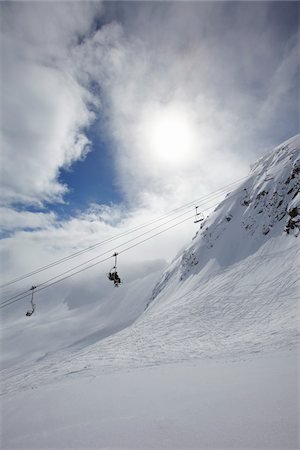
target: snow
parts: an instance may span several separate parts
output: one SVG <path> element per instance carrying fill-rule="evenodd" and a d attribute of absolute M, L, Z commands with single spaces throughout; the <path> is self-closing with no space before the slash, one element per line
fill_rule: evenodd
<path fill-rule="evenodd" d="M 83 318 L 90 321 L 91 327 L 83 332 L 83 319 L 78 317 L 79 305 L 70 298 L 63 304 L 63 317 L 60 304 L 50 310 L 48 321 L 44 326 L 37 317 L 33 318 L 31 329 L 21 330 L 24 319 L 14 322 L 4 330 L 6 367 L 2 372 L 2 448 L 139 448 L 196 448 L 267 448 L 290 449 L 299 448 L 298 364 L 300 276 L 298 271 L 300 255 L 299 226 L 299 177 L 300 135 L 277 147 L 270 155 L 262 158 L 253 166 L 249 176 L 235 191 L 231 192 L 201 226 L 188 248 L 174 260 L 157 282 L 157 272 L 145 273 L 110 295 L 97 307 L 88 299 L 91 309 Z M 69 330 L 69 320 L 74 329 L 78 328 L 78 339 L 64 335 L 63 330 Z M 23 339 L 23 356 L 13 347 Z M 49 343 L 50 332 L 53 325 L 58 337 Z M 30 332 L 39 337 L 33 346 Z"/>
<path fill-rule="evenodd" d="M 148 367 L 105 374 L 94 371 L 88 374 L 67 372 L 61 381 L 42 388 L 38 387 L 3 399 L 3 428 L 5 432 L 2 444 L 3 449 L 14 448 L 47 449 L 54 448 L 149 449 L 254 448 L 296 449 L 298 444 L 297 399 L 294 392 L 297 381 L 297 360 L 293 351 L 235 362 L 206 360 Z"/>
<path fill-rule="evenodd" d="M 142 271 L 133 267 L 138 278 L 131 280 L 126 275 L 124 284 L 118 289 L 112 288 L 111 283 L 106 278 L 105 272 L 98 275 L 99 283 L 85 279 L 72 279 L 72 282 L 60 286 L 48 295 L 45 290 L 37 295 L 35 303 L 37 304 L 36 313 L 29 319 L 24 315 L 30 304 L 27 299 L 25 304 L 16 303 L 9 308 L 2 309 L 3 316 L 1 324 L 2 328 L 1 332 L 3 337 L 0 357 L 2 367 L 6 369 L 20 363 L 42 359 L 46 356 L 66 348 L 77 350 L 94 343 L 129 326 L 144 310 L 147 300 L 155 283 L 160 276 L 162 264 L 158 263 L 152 265 L 146 263 Z"/>

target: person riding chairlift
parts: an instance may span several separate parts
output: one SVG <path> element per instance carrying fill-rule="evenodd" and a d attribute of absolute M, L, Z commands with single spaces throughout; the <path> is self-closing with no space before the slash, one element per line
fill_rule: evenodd
<path fill-rule="evenodd" d="M 109 280 L 113 281 L 115 287 L 118 287 L 121 282 L 121 280 L 119 276 L 118 277 L 117 268 L 117 259 L 118 253 L 115 252 L 113 256 L 115 259 L 115 264 L 113 268 L 110 271 L 108 275 Z"/>
<path fill-rule="evenodd" d="M 119 287 L 118 286 L 121 282 L 121 280 L 116 271 L 111 271 L 108 275 L 109 280 L 114 281 L 114 283 L 115 287 Z"/>

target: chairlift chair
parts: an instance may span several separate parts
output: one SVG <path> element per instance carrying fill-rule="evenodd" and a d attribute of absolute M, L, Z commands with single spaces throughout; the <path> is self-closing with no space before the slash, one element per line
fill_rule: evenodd
<path fill-rule="evenodd" d="M 199 212 L 198 211 L 198 206 L 195 206 L 195 218 L 194 223 L 198 223 L 204 220 L 204 216 L 203 213 Z"/>
<path fill-rule="evenodd" d="M 29 317 L 34 313 L 36 305 L 34 304 L 33 299 L 34 295 L 34 291 L 36 288 L 36 286 L 33 286 L 29 289 L 32 291 L 31 300 L 31 307 L 32 309 L 27 311 L 26 316 Z"/>
<path fill-rule="evenodd" d="M 109 271 L 108 275 L 108 279 L 114 282 L 114 286 L 117 287 L 119 287 L 119 285 L 121 282 L 121 280 L 117 272 L 117 259 L 118 253 L 115 252 L 113 255 L 114 258 L 115 256 L 115 264 L 111 270 Z"/>

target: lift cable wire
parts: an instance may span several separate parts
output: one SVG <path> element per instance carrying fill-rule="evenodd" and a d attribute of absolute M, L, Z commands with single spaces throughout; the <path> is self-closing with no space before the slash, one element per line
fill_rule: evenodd
<path fill-rule="evenodd" d="M 61 276 L 71 272 L 76 269 L 85 265 L 107 254 L 112 253 L 113 249 L 107 251 L 73 267 L 57 275 L 36 286 L 40 288 L 52 281 L 60 277 Z M 174 218 L 167 221 L 131 239 L 119 245 L 117 248 L 119 248 L 127 244 L 132 242 L 141 237 L 152 232 L 161 227 L 180 218 L 193 210 L 192 209 L 179 215 Z M 3 301 L 0 306 L 5 304 L 13 300 L 17 300 L 20 298 L 24 298 L 24 296 L 28 296 L 28 290 L 19 293 Z M 185 221 L 190 220 L 192 216 L 183 220 Z M 217 205 L 212 205 L 207 209 L 210 209 Z M 122 253 L 123 251 L 117 252 Z M 179 224 L 181 223 L 183 222 L 179 222 Z M 169 228 L 165 229 L 168 230 Z M 107 258 L 110 259 L 110 257 Z"/>
<path fill-rule="evenodd" d="M 37 293 L 67 279 L 96 266 L 111 259 L 115 255 L 111 255 L 101 260 L 80 269 L 72 273 L 61 278 L 60 277 L 84 264 L 88 263 L 88 261 L 75 267 L 52 278 L 41 284 L 36 286 L 36 293 Z M 195 215 L 192 215 L 144 239 L 131 245 L 128 247 L 120 251 L 118 251 L 118 255 L 124 253 L 149 240 L 179 225 L 192 219 Z M 31 295 L 31 289 L 23 295 L 20 294 L 14 298 L 7 299 L 0 304 L 0 309 L 1 309 L 23 299 Z M 140 237 L 146 234 L 145 232 L 136 238 L 128 241 L 120 246 L 125 245 L 131 241 L 135 240 Z M 215 205 L 211 205 L 207 210 L 209 210 L 214 207 L 220 203 L 216 203 Z M 104 254 L 96 256 L 98 258 L 104 255 Z M 158 227 L 151 229 L 151 231 L 158 228 Z"/>
<path fill-rule="evenodd" d="M 89 259 L 51 278 L 44 282 L 37 285 L 37 287 L 41 289 L 44 285 L 48 285 L 48 283 L 54 280 L 79 268 L 80 267 L 84 266 L 94 260 L 98 259 L 107 254 L 111 253 L 115 249 L 110 249 Z M 145 235 L 151 233 L 161 227 L 180 218 L 188 213 L 190 213 L 194 208 L 181 214 L 143 233 L 119 245 L 117 248 L 123 247 L 125 245 L 132 242 Z M 20 299 L 25 297 L 29 295 L 27 290 L 19 293 L 7 299 L 0 303 L 0 307 L 5 304 L 11 301 Z M 212 208 L 218 205 L 218 203 L 208 207 L 205 211 L 209 211 Z M 185 221 L 190 220 L 191 217 L 189 217 L 183 221 L 179 222 L 179 224 Z M 211 202 L 211 200 L 203 203 L 203 205 Z M 233 196 L 237 195 L 240 191 L 237 191 Z M 122 253 L 123 251 L 117 252 Z M 167 227 L 166 231 L 169 229 Z M 111 256 L 107 258 L 110 259 Z M 153 237 L 157 235 L 155 234 Z"/>
<path fill-rule="evenodd" d="M 109 242 L 119 239 L 127 235 L 140 230 L 157 222 L 162 220 L 179 211 L 187 208 L 209 198 L 210 199 L 223 195 L 228 189 L 234 187 L 238 183 L 239 183 L 248 177 L 243 177 L 211 193 L 201 197 L 180 207 L 170 211 L 164 215 L 157 218 L 149 222 L 143 224 L 137 227 L 131 229 L 112 237 L 96 243 L 84 249 L 80 250 L 65 257 L 52 262 L 48 264 L 12 280 L 1 285 L 0 284 L 0 288 L 3 288 L 36 274 L 68 261 L 71 259 L 79 256 Z"/>
<path fill-rule="evenodd" d="M 103 253 L 99 254 L 92 258 L 73 267 L 72 268 L 65 271 L 45 282 L 38 285 L 37 287 L 40 287 L 52 280 L 71 271 L 83 266 L 88 263 L 103 256 L 112 252 L 114 250 L 110 249 Z M 150 233 L 158 228 L 159 228 L 175 220 L 176 220 L 186 214 L 191 212 L 193 210 L 190 210 L 174 218 L 147 231 L 123 243 L 118 246 L 118 248 L 131 242 L 146 234 Z M 7 302 L 23 295 L 27 293 L 29 291 L 27 290 L 24 291 L 19 293 L 14 296 L 9 298 L 2 302 Z"/>
<path fill-rule="evenodd" d="M 53 262 L 49 264 L 17 278 L 6 283 L 1 285 L 0 288 L 2 288 L 15 283 L 36 274 L 53 267 L 75 257 L 80 256 L 84 253 L 90 251 L 99 246 L 112 241 L 118 239 L 141 229 L 165 218 L 179 210 L 184 209 L 190 206 L 195 204 L 195 202 L 191 202 L 187 204 L 170 212 L 165 215 L 153 220 L 153 221 L 144 224 L 138 227 L 129 230 L 125 232 L 92 245 L 92 246 L 88 247 L 61 259 Z M 217 193 L 217 192 L 222 190 L 219 189 L 216 193 L 212 193 L 202 198 L 205 199 L 208 197 L 213 197 L 223 195 L 223 192 Z M 231 184 L 235 184 L 241 180 L 239 180 Z"/>
<path fill-rule="evenodd" d="M 37 285 L 37 287 L 41 288 L 43 286 L 47 284 L 51 281 L 61 276 L 71 272 L 76 269 L 85 265 L 105 255 L 110 254 L 113 250 L 114 249 L 110 249 L 89 259 L 63 272 L 62 272 L 58 275 L 51 278 L 44 282 Z M 186 214 L 191 212 L 193 210 L 189 210 L 189 211 L 179 215 L 174 218 L 167 221 L 131 239 L 119 245 L 118 248 L 123 246 L 134 241 L 139 238 L 154 231 L 159 228 L 167 224 L 176 220 Z M 25 291 L 20 293 L 3 301 L 3 303 L 12 300 L 17 297 L 19 297 L 28 292 L 28 290 Z"/>
<path fill-rule="evenodd" d="M 40 285 L 36 286 L 35 294 L 54 285 L 58 283 L 74 276 L 95 266 L 107 261 L 111 259 L 115 255 L 111 255 L 101 260 L 82 268 L 77 271 L 56 280 L 57 281 L 52 281 L 56 278 L 61 277 L 64 273 L 52 278 L 46 282 Z M 168 227 L 167 228 L 156 233 L 118 252 L 118 255 L 124 253 L 137 246 L 165 232 L 191 219 L 195 216 L 193 215 L 178 222 Z M 30 290 L 24 295 L 14 298 L 8 299 L 0 304 L 0 309 L 1 309 L 23 299 L 31 295 Z M 74 268 L 73 268 L 69 270 L 74 270 Z"/>
<path fill-rule="evenodd" d="M 73 274 L 67 276 L 49 285 L 49 283 L 64 275 L 73 271 L 78 268 L 83 266 L 113 251 L 113 248 L 107 251 L 90 259 L 59 274 L 36 286 L 38 288 L 40 288 L 35 291 L 38 292 L 44 288 L 63 280 L 73 275 Z M 0 309 L 3 307 L 22 299 L 30 295 L 31 289 L 28 289 L 7 299 L 0 303 Z M 181 217 L 188 213 L 186 212 L 180 215 L 137 236 L 119 245 L 118 248 L 123 246 L 161 227 Z M 189 220 L 195 216 L 191 216 L 161 231 L 140 242 L 142 243 L 182 223 Z M 108 260 L 112 257 L 110 256 L 74 273 L 74 275 L 82 271 Z M 119 251 L 118 254 L 122 253 L 127 250 L 134 247 L 140 243 L 137 243 L 127 249 Z M 218 205 L 219 203 L 210 206 L 204 211 L 208 211 L 212 208 Z M 241 191 L 239 191 L 232 195 L 236 195 Z"/>

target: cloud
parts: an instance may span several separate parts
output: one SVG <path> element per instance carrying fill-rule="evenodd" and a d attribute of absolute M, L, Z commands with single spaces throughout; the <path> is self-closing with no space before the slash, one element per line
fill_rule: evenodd
<path fill-rule="evenodd" d="M 3 230 L 7 230 L 12 231 L 18 229 L 31 228 L 29 229 L 43 228 L 41 229 L 47 228 L 54 225 L 56 221 L 56 217 L 53 212 L 47 213 L 40 212 L 18 211 L 13 209 L 4 207 L 0 207 L 0 228 Z"/>
<path fill-rule="evenodd" d="M 96 84 L 101 95 L 101 132 L 105 132 L 114 142 L 112 154 L 115 164 L 119 188 L 131 206 L 160 202 L 164 198 L 166 204 L 181 202 L 192 196 L 195 191 L 202 192 L 228 182 L 246 173 L 249 165 L 268 146 L 275 145 L 286 138 L 288 118 L 279 129 L 275 122 L 281 115 L 279 102 L 269 102 L 272 119 L 267 126 L 259 112 L 272 92 L 273 80 L 285 61 L 285 44 L 289 33 L 279 28 L 281 10 L 276 5 L 277 16 L 273 16 L 273 4 L 204 4 L 156 3 L 120 6 L 119 23 L 112 22 L 104 26 L 74 49 L 72 56 L 78 77 L 82 71 L 82 82 Z M 156 116 L 162 122 L 167 112 L 170 117 L 179 114 L 189 125 L 189 132 L 193 142 L 193 151 L 186 151 L 184 164 L 174 164 L 175 149 L 158 149 L 153 146 L 153 122 Z M 280 101 L 293 104 L 286 112 L 296 111 L 296 99 L 290 99 L 291 78 L 283 70 L 280 83 L 286 82 L 285 92 Z M 175 124 L 169 138 L 159 139 L 170 143 L 176 132 Z M 291 56 L 293 66 L 298 65 L 295 55 Z M 166 155 L 155 158 L 160 153 Z"/>
<path fill-rule="evenodd" d="M 159 61 L 147 53 L 147 48 L 137 40 L 126 37 L 121 27 L 114 23 L 102 28 L 89 40 L 77 47 L 73 55 L 76 65 L 77 73 L 80 73 L 80 67 L 84 67 L 84 74 L 88 74 L 103 89 L 101 120 L 105 120 L 106 131 L 115 143 L 112 156 L 115 160 L 119 187 L 127 198 L 130 204 L 145 203 L 151 195 L 157 196 L 166 195 L 166 203 L 170 203 L 169 193 L 173 191 L 173 202 L 177 196 L 178 202 L 190 195 L 197 183 L 200 191 L 202 181 L 210 182 L 210 188 L 214 185 L 213 167 L 217 171 L 216 164 L 222 165 L 222 155 L 213 149 L 223 147 L 223 152 L 228 144 L 232 123 L 230 113 L 219 110 L 216 101 L 206 96 L 201 90 L 190 95 L 185 91 L 181 78 L 172 87 L 172 82 L 179 66 L 180 55 L 174 55 L 168 69 L 163 72 Z M 164 139 L 172 146 L 171 138 L 175 131 L 174 124 L 169 118 L 177 116 L 177 126 L 181 118 L 181 129 L 183 121 L 187 124 L 181 134 L 190 134 L 193 145 L 193 151 L 185 153 L 184 164 L 174 164 L 174 136 L 172 148 L 155 148 L 150 144 L 153 139 L 153 120 L 169 123 L 169 137 L 165 134 Z M 227 160 L 232 159 L 236 170 L 244 171 L 243 163 L 227 148 Z M 220 183 L 232 179 L 232 171 L 223 171 Z M 179 195 L 178 188 L 190 186 L 183 195 Z M 158 154 L 167 152 L 169 156 L 160 158 Z M 156 153 L 158 158 L 152 157 Z"/>
<path fill-rule="evenodd" d="M 92 118 L 85 106 L 79 89 L 70 79 L 54 69 L 36 65 L 17 62 L 11 68 L 5 67 L 4 71 L 7 79 L 3 81 L 6 88 L 2 97 L 2 105 L 5 112 L 3 119 L 3 151 L 1 164 L 2 168 L 2 202 L 7 203 L 19 202 L 30 203 L 40 203 L 45 200 L 50 201 L 60 201 L 68 188 L 58 182 L 58 173 L 60 168 L 69 166 L 72 162 L 85 156 L 89 148 L 89 142 L 81 129 L 89 124 Z M 21 80 L 18 73 L 22 73 Z"/>
<path fill-rule="evenodd" d="M 290 40 L 285 48 L 282 60 L 275 70 L 273 75 L 270 79 L 269 86 L 265 99 L 261 105 L 258 115 L 260 123 L 269 128 L 275 127 L 283 132 L 287 130 L 291 133 L 296 129 L 299 124 L 299 106 L 295 100 L 299 95 L 299 34 L 295 34 Z M 289 116 L 289 123 L 285 120 Z"/>
<path fill-rule="evenodd" d="M 284 139 L 285 125 L 271 134 L 269 128 L 274 127 L 280 111 L 280 103 L 290 104 L 285 112 L 296 111 L 295 100 L 288 100 L 291 84 L 296 82 L 283 67 L 285 62 L 296 70 L 295 52 L 291 51 L 288 56 L 285 47 L 287 32 L 278 29 L 279 7 L 266 4 L 182 4 L 178 3 L 152 4 L 107 4 L 98 6 L 92 2 L 77 3 L 6 6 L 7 25 L 4 29 L 6 48 L 4 111 L 4 142 L 7 152 L 4 158 L 3 190 L 5 203 L 19 201 L 26 202 L 61 201 L 68 188 L 59 182 L 59 169 L 85 157 L 91 146 L 84 132 L 99 115 L 99 131 L 111 140 L 111 157 L 114 162 L 117 184 L 130 206 L 165 199 L 166 204 L 184 201 L 196 190 L 204 192 L 246 173 L 249 164 L 265 146 L 276 144 Z M 153 120 L 167 116 L 180 116 L 188 125 L 194 151 L 186 151 L 184 164 L 174 164 L 175 147 L 164 150 L 153 146 Z M 172 125 L 164 138 L 171 147 Z M 268 129 L 264 129 L 264 111 L 267 112 Z M 9 155 L 13 152 L 15 157 L 12 165 Z"/>
<path fill-rule="evenodd" d="M 1 179 L 2 189 L 1 200 L 4 205 L 18 202 L 36 204 L 41 204 L 45 201 L 61 201 L 68 188 L 59 181 L 59 169 L 69 167 L 73 162 L 84 158 L 89 150 L 90 143 L 83 130 L 90 125 L 94 117 L 88 107 L 90 95 L 87 90 L 80 86 L 70 74 L 68 65 L 64 62 L 70 46 L 91 28 L 95 15 L 96 7 L 76 4 L 38 3 L 13 3 L 1 5 L 5 18 L 2 34 L 3 63 L 1 87 L 2 129 L 2 151 L 1 162 L 2 172 Z"/>
<path fill-rule="evenodd" d="M 18 48 L 25 52 L 27 58 L 36 61 L 57 64 L 67 56 L 68 51 L 82 39 L 89 35 L 95 27 L 97 21 L 100 20 L 103 12 L 103 4 L 100 0 L 99 2 L 36 2 L 2 3 L 1 8 L 4 16 L 6 20 L 2 22 L 2 29 L 5 35 L 11 36 L 14 40 Z"/>

